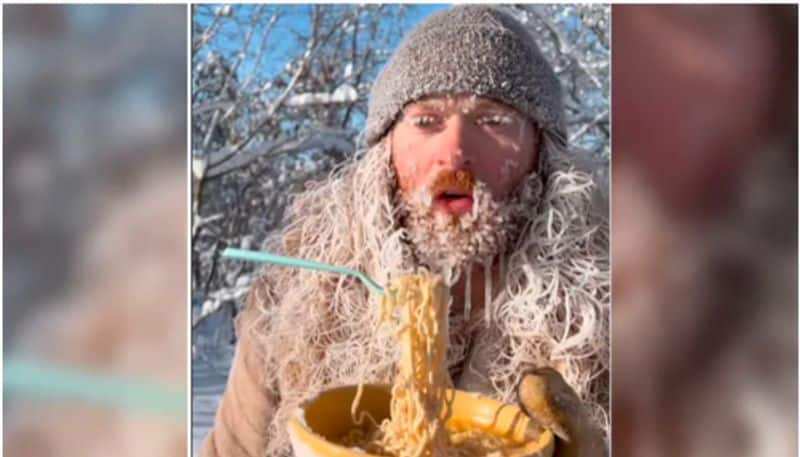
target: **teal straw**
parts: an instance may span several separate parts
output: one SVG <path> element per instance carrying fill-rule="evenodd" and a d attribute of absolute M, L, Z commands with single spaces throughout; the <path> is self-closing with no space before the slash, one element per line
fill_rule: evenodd
<path fill-rule="evenodd" d="M 168 414 L 179 417 L 186 417 L 186 394 L 181 390 L 168 388 L 151 382 L 106 375 L 92 374 L 70 368 L 60 367 L 51 364 L 11 357 L 6 357 L 3 366 L 3 387 L 5 395 L 27 395 L 46 398 L 57 398 L 78 400 L 97 405 L 132 410 L 143 410 L 151 413 Z"/>
<path fill-rule="evenodd" d="M 379 294 L 384 294 L 385 292 L 383 288 L 364 273 L 350 268 L 322 263 L 309 260 L 284 256 L 266 252 L 228 248 L 223 251 L 222 256 L 225 257 L 261 262 L 267 262 L 285 266 L 303 268 L 323 271 L 344 274 L 354 276 L 358 278 L 366 285 L 375 292 Z"/>

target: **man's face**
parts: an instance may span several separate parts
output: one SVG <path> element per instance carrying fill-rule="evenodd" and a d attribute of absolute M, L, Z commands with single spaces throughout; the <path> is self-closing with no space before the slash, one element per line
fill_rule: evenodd
<path fill-rule="evenodd" d="M 463 96 L 429 98 L 407 105 L 390 134 L 392 157 L 400 189 L 407 194 L 438 191 L 438 195 L 430 195 L 433 210 L 459 215 L 471 210 L 474 197 L 463 189 L 454 189 L 456 193 L 448 193 L 446 189 L 432 189 L 437 177 L 444 173 L 468 172 L 476 181 L 484 183 L 495 199 L 504 199 L 518 186 L 522 178 L 531 172 L 538 156 L 536 131 L 531 121 L 512 108 L 486 98 L 461 95 Z"/>
<path fill-rule="evenodd" d="M 430 266 L 442 265 L 461 266 L 466 262 L 484 260 L 498 254 L 515 235 L 521 218 L 533 211 L 530 196 L 523 198 L 524 190 L 531 194 L 531 185 L 520 186 L 533 170 L 538 158 L 537 132 L 530 120 L 512 108 L 485 98 L 464 95 L 460 96 L 429 98 L 407 105 L 389 135 L 392 160 L 398 179 L 398 197 L 402 219 L 419 257 Z"/>

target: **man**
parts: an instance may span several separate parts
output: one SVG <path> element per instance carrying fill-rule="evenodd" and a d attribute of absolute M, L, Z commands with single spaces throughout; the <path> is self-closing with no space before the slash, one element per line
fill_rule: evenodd
<path fill-rule="evenodd" d="M 359 269 L 383 284 L 396 275 L 422 270 L 442 274 L 452 293 L 448 366 L 456 387 L 513 402 L 519 378 L 532 367 L 554 367 L 572 388 L 552 404 L 565 411 L 564 425 L 576 443 L 583 439 L 572 418 L 604 427 L 608 397 L 608 273 L 607 216 L 591 212 L 595 186 L 589 173 L 577 171 L 567 150 L 559 81 L 526 30 L 508 14 L 490 6 L 458 6 L 430 16 L 405 38 L 372 87 L 365 137 L 368 148 L 332 176 L 295 198 L 279 246 L 267 246 L 286 254 Z M 391 381 L 399 353 L 388 335 L 375 332 L 380 300 L 354 279 L 321 273 L 270 267 L 254 282 L 239 327 L 239 341 L 227 388 L 213 428 L 205 442 L 203 454 L 233 456 L 286 455 L 290 452 L 285 428 L 290 413 L 300 402 L 331 386 Z"/>

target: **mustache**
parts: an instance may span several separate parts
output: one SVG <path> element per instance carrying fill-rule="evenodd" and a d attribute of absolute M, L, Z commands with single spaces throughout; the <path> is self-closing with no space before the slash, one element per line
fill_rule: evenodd
<path fill-rule="evenodd" d="M 431 184 L 430 189 L 431 195 L 436 196 L 445 192 L 459 194 L 471 194 L 476 182 L 474 175 L 469 170 L 463 169 L 457 170 L 443 170 L 438 173 Z"/>

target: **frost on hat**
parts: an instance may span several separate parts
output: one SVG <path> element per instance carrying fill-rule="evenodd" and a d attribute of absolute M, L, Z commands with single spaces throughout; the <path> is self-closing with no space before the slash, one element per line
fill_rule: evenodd
<path fill-rule="evenodd" d="M 376 144 L 390 128 L 404 105 L 426 96 L 462 93 L 469 93 L 495 99 L 515 108 L 535 121 L 539 127 L 554 133 L 556 138 L 565 138 L 564 117 L 560 82 L 551 67 L 538 48 L 531 33 L 511 15 L 495 7 L 479 5 L 460 5 L 432 14 L 408 34 L 378 76 L 372 87 L 369 103 L 365 137 L 368 147 Z"/>

